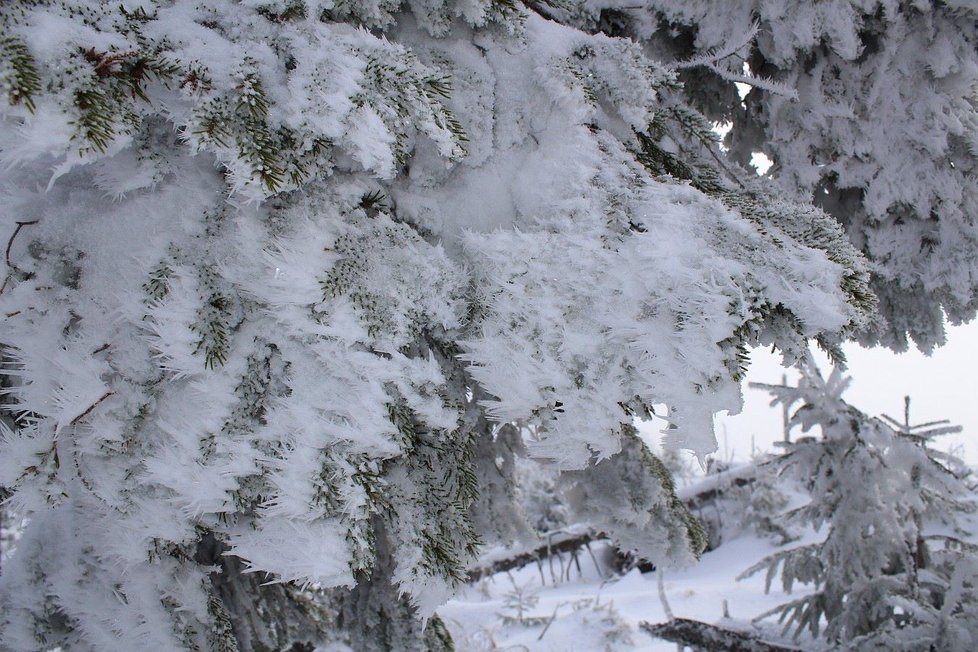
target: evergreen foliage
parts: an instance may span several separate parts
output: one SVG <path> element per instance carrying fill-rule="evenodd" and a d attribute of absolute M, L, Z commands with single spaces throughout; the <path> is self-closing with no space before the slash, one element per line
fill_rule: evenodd
<path fill-rule="evenodd" d="M 781 583 L 788 593 L 796 583 L 813 585 L 813 591 L 758 617 L 777 615 L 796 636 L 806 630 L 816 637 L 820 635 L 841 649 L 917 650 L 926 649 L 965 652 L 973 647 L 978 601 L 976 568 L 978 548 L 968 541 L 965 516 L 976 512 L 976 497 L 956 471 L 953 457 L 928 447 L 934 437 L 959 430 L 940 422 L 910 426 L 909 407 L 903 424 L 868 417 L 841 399 L 848 382 L 837 369 L 825 381 L 813 367 L 807 366 L 798 387 L 766 386 L 777 402 L 796 407 L 791 423 L 807 430 L 820 426 L 822 438 L 804 437 L 789 445 L 785 453 L 768 464 L 804 483 L 812 501 L 788 513 L 788 522 L 828 528 L 823 541 L 783 549 L 745 571 L 744 576 L 766 570 L 768 587 L 780 571 Z"/>
<path fill-rule="evenodd" d="M 844 338 L 880 331 L 873 289 L 888 291 L 886 266 L 869 267 L 855 217 L 847 233 L 796 186 L 755 179 L 738 148 L 723 152 L 711 130 L 718 111 L 698 101 L 716 85 L 683 83 L 686 68 L 657 60 L 662 37 L 685 43 L 683 28 L 656 31 L 650 10 L 574 3 L 485 0 L 130 0 L 14 0 L 0 5 L 0 226 L 8 235 L 0 307 L 4 417 L 0 424 L 0 486 L 29 524 L 0 580 L 0 637 L 9 649 L 276 649 L 334 642 L 362 649 L 445 649 L 448 634 L 431 615 L 461 582 L 483 543 L 525 535 L 515 457 L 526 454 L 558 477 L 569 507 L 657 566 L 689 562 L 703 549 L 703 531 L 677 499 L 667 471 L 634 434 L 631 420 L 668 404 L 667 447 L 691 449 L 701 459 L 716 448 L 711 415 L 738 408 L 748 344 L 771 344 L 796 361 L 812 338 L 833 352 Z M 970 261 L 956 277 L 939 268 L 919 281 L 958 319 L 970 315 Z M 972 72 L 963 68 L 934 101 L 951 103 L 963 137 L 974 122 L 958 95 Z M 790 164 L 775 123 L 743 123 L 766 134 L 779 170 Z M 772 75 L 765 92 L 804 87 L 805 78 Z M 954 53 L 971 37 L 954 35 L 935 9 Z M 935 245 L 935 265 L 961 260 Z M 961 148 L 952 177 L 971 169 Z M 967 212 L 944 223 L 963 230 Z M 763 52 L 764 31 L 747 39 Z M 944 155 L 937 143 L 928 170 Z"/>
<path fill-rule="evenodd" d="M 570 512 L 577 521 L 591 524 L 596 530 L 609 532 L 618 550 L 641 559 L 653 559 L 662 550 L 668 550 L 670 557 L 681 558 L 686 555 L 697 559 L 707 545 L 706 531 L 676 495 L 671 475 L 663 464 L 651 453 L 633 430 L 625 429 L 621 452 L 584 470 L 563 473 L 561 479 Z"/>
<path fill-rule="evenodd" d="M 620 30 L 648 43 L 655 57 L 676 67 L 690 101 L 711 119 L 732 125 L 726 141 L 732 159 L 746 166 L 761 152 L 774 163 L 768 174 L 791 196 L 813 202 L 837 218 L 852 241 L 873 263 L 872 291 L 880 298 L 880 317 L 860 334 L 861 341 L 904 349 L 909 339 L 926 352 L 944 342 L 944 315 L 954 324 L 972 318 L 978 308 L 978 286 L 975 266 L 978 147 L 975 140 L 978 25 L 976 7 L 970 2 L 917 2 L 906 0 L 790 0 L 786 2 L 697 0 L 682 3 L 654 0 L 639 8 L 632 3 L 577 3 L 575 14 L 583 25 L 601 25 L 601 18 L 614 11 Z M 736 82 L 751 86 L 742 103 L 737 96 Z"/>

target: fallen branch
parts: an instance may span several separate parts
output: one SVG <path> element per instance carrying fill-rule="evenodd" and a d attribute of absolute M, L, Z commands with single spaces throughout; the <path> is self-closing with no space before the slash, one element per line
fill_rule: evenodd
<path fill-rule="evenodd" d="M 594 542 L 609 540 L 605 533 L 588 530 L 582 533 L 552 533 L 548 537 L 548 542 L 533 549 L 524 551 L 509 557 L 489 562 L 469 570 L 468 579 L 470 583 L 497 573 L 518 569 L 533 563 L 539 563 L 555 554 L 572 553 Z M 713 475 L 694 485 L 678 492 L 679 496 L 691 511 L 699 509 L 704 505 L 720 497 L 731 487 L 739 487 L 751 484 L 754 480 L 754 471 L 751 465 Z M 617 566 L 627 569 L 637 568 L 644 573 L 655 570 L 655 566 L 645 560 L 635 558 L 630 552 L 618 551 Z"/>
<path fill-rule="evenodd" d="M 749 633 L 725 628 L 698 621 L 681 618 L 674 618 L 667 622 L 655 625 L 645 622 L 640 623 L 639 627 L 653 637 L 707 651 L 724 650 L 728 652 L 803 652 L 800 648 L 786 646 L 767 642 Z"/>
<path fill-rule="evenodd" d="M 468 574 L 468 581 L 472 582 L 499 573 L 521 568 L 535 562 L 539 562 L 556 554 L 575 551 L 594 541 L 605 539 L 605 534 L 588 531 L 584 533 L 570 536 L 550 542 L 533 549 L 470 570 Z"/>
<path fill-rule="evenodd" d="M 707 476 L 701 481 L 677 491 L 677 495 L 682 499 L 688 509 L 695 510 L 720 497 L 728 490 L 735 487 L 741 487 L 754 483 L 756 472 L 753 465 L 746 465 Z"/>

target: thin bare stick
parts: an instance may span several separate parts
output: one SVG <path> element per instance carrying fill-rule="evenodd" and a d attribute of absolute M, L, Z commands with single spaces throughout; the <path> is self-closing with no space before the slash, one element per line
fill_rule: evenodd
<path fill-rule="evenodd" d="M 20 221 L 16 222 L 15 230 L 9 239 L 5 251 L 5 260 L 8 270 L 7 274 L 0 289 L 0 295 L 5 292 L 15 272 L 21 273 L 21 270 L 11 262 L 11 252 L 13 243 L 22 228 L 29 225 L 37 224 L 39 220 L 32 221 Z"/>
<path fill-rule="evenodd" d="M 665 615 L 670 621 L 674 619 L 674 615 L 667 598 L 664 586 L 664 575 L 662 570 L 660 567 L 657 571 L 657 581 L 659 598 L 662 604 Z"/>
<path fill-rule="evenodd" d="M 7 244 L 5 252 L 5 261 L 8 267 L 9 268 L 17 270 L 18 269 L 11 261 L 10 255 L 13 243 L 22 228 L 25 226 L 37 224 L 40 220 L 35 220 L 31 221 L 20 221 L 16 222 L 16 227 Z"/>
<path fill-rule="evenodd" d="M 559 602 L 554 608 L 553 612 L 551 616 L 548 620 L 545 626 L 539 635 L 536 641 L 541 641 L 548 630 L 556 618 L 559 608 L 565 604 L 564 602 Z"/>
<path fill-rule="evenodd" d="M 111 396 L 114 395 L 114 391 L 109 390 L 83 412 L 70 421 L 70 425 L 75 425 L 82 419 L 89 415 L 98 405 Z"/>
<path fill-rule="evenodd" d="M 585 546 L 591 558 L 599 577 L 603 580 L 605 580 L 604 574 L 593 551 L 590 546 L 590 542 L 585 542 Z"/>

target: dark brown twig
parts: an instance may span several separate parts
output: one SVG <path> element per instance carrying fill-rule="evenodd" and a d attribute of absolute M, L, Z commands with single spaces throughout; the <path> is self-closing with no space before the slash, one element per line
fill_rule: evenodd
<path fill-rule="evenodd" d="M 40 220 L 34 220 L 30 221 L 20 221 L 16 222 L 16 227 L 7 244 L 5 252 L 5 261 L 9 269 L 20 271 L 11 261 L 10 255 L 13 243 L 22 228 L 25 226 L 37 224 Z"/>
<path fill-rule="evenodd" d="M 31 221 L 20 221 L 16 222 L 16 227 L 7 244 L 5 251 L 5 260 L 8 270 L 7 274 L 0 289 L 0 296 L 4 293 L 15 273 L 23 273 L 21 269 L 13 264 L 10 256 L 13 243 L 20 231 L 22 227 L 30 225 L 37 224 L 40 220 L 33 220 Z"/>
<path fill-rule="evenodd" d="M 70 421 L 70 425 L 75 425 L 82 419 L 89 415 L 98 405 L 115 393 L 110 390 L 106 392 L 97 400 L 83 412 Z"/>
<path fill-rule="evenodd" d="M 85 59 L 94 65 L 95 71 L 99 77 L 107 77 L 113 73 L 112 67 L 134 57 L 138 56 L 139 51 L 135 50 L 123 52 L 109 52 L 101 53 L 92 48 L 85 53 Z"/>

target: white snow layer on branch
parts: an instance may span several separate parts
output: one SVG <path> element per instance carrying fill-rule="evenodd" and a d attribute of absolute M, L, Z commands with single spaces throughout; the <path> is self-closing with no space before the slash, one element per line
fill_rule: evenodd
<path fill-rule="evenodd" d="M 50 623 L 52 613 L 79 628 L 78 649 L 180 649 L 205 639 L 209 628 L 206 575 L 191 559 L 202 532 L 211 533 L 255 570 L 282 581 L 344 587 L 373 564 L 373 522 L 383 517 L 398 553 L 393 576 L 426 614 L 448 595 L 475 554 L 468 516 L 472 413 L 483 409 L 491 421 L 536 423 L 542 436 L 530 453 L 565 469 L 579 469 L 617 452 L 635 402 L 672 407 L 667 442 L 704 456 L 715 449 L 711 415 L 740 407 L 736 346 L 749 337 L 788 348 L 799 338 L 844 332 L 865 318 L 840 286 L 863 267 L 845 268 L 826 251 L 637 161 L 635 132 L 650 129 L 674 80 L 629 41 L 589 35 L 530 15 L 513 34 L 479 31 L 469 40 L 432 39 L 406 18 L 383 39 L 341 23 L 272 21 L 243 4 L 213 0 L 200 3 L 125 3 L 153 10 L 134 20 L 100 3 L 90 25 L 52 4 L 33 7 L 15 33 L 35 56 L 39 75 L 52 80 L 69 52 L 81 85 L 37 96 L 35 112 L 5 96 L 0 106 L 0 227 L 10 234 L 26 216 L 39 221 L 12 243 L 0 311 L 11 398 L 24 423 L 0 442 L 0 479 L 31 524 L 0 582 L 0 632 L 14 649 L 36 646 L 31 621 Z M 166 85 L 147 73 L 141 101 L 126 86 L 107 103 L 123 117 L 108 126 L 72 98 L 125 80 L 110 53 L 156 48 L 177 70 Z M 488 2 L 445 5 L 478 28 L 494 16 Z M 382 3 L 353 3 L 367 26 L 393 24 Z M 488 399 L 467 406 L 473 385 Z"/>

